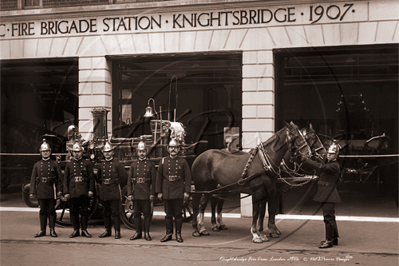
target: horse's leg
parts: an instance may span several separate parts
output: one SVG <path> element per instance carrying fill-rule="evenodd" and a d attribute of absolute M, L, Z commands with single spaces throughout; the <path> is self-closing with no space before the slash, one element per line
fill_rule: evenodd
<path fill-rule="evenodd" d="M 222 214 L 223 207 L 225 200 L 225 196 L 221 196 L 221 198 L 218 198 L 217 203 L 217 218 L 218 228 L 221 230 L 226 230 L 228 229 L 226 225 L 223 223 Z"/>
<path fill-rule="evenodd" d="M 204 194 L 201 198 L 200 203 L 198 221 L 198 230 L 200 235 L 210 235 L 209 232 L 206 231 L 206 229 L 204 225 L 204 215 L 206 207 L 211 195 L 209 194 Z"/>
<path fill-rule="evenodd" d="M 216 207 L 218 203 L 218 199 L 213 196 L 211 198 L 211 217 L 212 231 L 220 231 L 219 227 L 216 221 Z"/>
<path fill-rule="evenodd" d="M 275 223 L 275 218 L 277 210 L 278 200 L 281 194 L 282 190 L 281 184 L 280 186 L 278 183 L 270 193 L 268 209 L 269 214 L 268 223 L 268 229 L 270 230 L 269 235 L 274 238 L 278 238 L 281 233 L 279 229 L 277 227 Z"/>
<path fill-rule="evenodd" d="M 264 243 L 270 240 L 267 236 L 263 229 L 264 219 L 266 211 L 266 207 L 267 199 L 265 198 L 260 201 L 259 207 L 259 211 L 258 228 L 259 235 Z"/>
<path fill-rule="evenodd" d="M 263 242 L 259 235 L 257 231 L 257 223 L 259 215 L 259 202 L 254 200 L 254 197 L 252 201 L 253 209 L 253 216 L 251 229 L 251 233 L 253 237 L 252 240 L 252 242 L 257 243 L 261 243 Z"/>
<path fill-rule="evenodd" d="M 195 192 L 192 196 L 193 209 L 192 222 L 193 231 L 192 235 L 195 237 L 199 237 L 200 235 L 199 231 L 198 230 L 198 223 L 197 218 L 199 211 L 199 207 L 202 194 L 195 194 Z"/>

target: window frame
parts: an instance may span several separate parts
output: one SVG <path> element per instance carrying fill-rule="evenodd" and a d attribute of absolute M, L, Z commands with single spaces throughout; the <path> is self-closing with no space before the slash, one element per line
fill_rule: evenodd
<path fill-rule="evenodd" d="M 18 9 L 35 9 L 42 8 L 43 6 L 43 0 L 39 0 L 39 5 L 26 6 L 26 0 L 18 0 Z M 30 0 L 32 1 L 34 0 Z"/>

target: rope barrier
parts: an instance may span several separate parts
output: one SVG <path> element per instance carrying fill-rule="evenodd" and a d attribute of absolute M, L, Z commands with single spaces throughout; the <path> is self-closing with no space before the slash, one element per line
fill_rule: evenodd
<path fill-rule="evenodd" d="M 399 157 L 399 154 L 388 154 L 384 155 L 339 155 L 339 157 L 348 158 L 374 158 L 391 157 Z"/>

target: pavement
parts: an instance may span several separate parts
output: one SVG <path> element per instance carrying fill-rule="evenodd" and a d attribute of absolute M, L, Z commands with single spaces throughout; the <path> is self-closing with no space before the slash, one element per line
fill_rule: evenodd
<path fill-rule="evenodd" d="M 251 241 L 250 229 L 252 218 L 248 217 L 240 217 L 239 198 L 226 199 L 224 222 L 229 229 L 218 232 L 211 231 L 210 218 L 205 217 L 205 224 L 211 236 L 193 237 L 191 223 L 184 223 L 182 233 L 184 243 L 178 243 L 174 240 L 164 243 L 159 241 L 165 234 L 164 219 L 162 214 L 163 206 L 156 207 L 151 226 L 152 241 L 141 240 L 129 241 L 134 232 L 122 225 L 122 238 L 117 240 L 112 237 L 101 239 L 97 237 L 104 231 L 102 224 L 92 224 L 88 230 L 93 236 L 92 238 L 79 237 L 75 238 L 68 238 L 73 228 L 56 226 L 57 238 L 48 236 L 37 238 L 32 237 L 39 230 L 38 208 L 28 208 L 23 202 L 21 193 L 16 189 L 12 189 L 5 193 L 1 193 L 0 209 L 1 243 L 18 242 L 43 243 L 64 243 L 111 245 L 168 246 L 183 247 L 188 248 L 221 249 L 238 250 L 241 256 L 246 256 L 254 252 L 265 251 L 288 251 L 309 254 L 320 252 L 318 245 L 324 237 L 324 225 L 320 211 L 317 204 L 311 201 L 311 197 L 306 197 L 301 189 L 291 191 L 283 196 L 285 213 L 277 216 L 276 223 L 282 233 L 279 238 L 270 238 L 270 241 L 258 244 Z M 398 208 L 392 199 L 386 196 L 362 197 L 351 192 L 341 194 L 343 204 L 337 204 L 336 210 L 340 237 L 338 245 L 324 251 L 326 255 L 332 252 L 349 256 L 354 256 L 358 254 L 366 254 L 393 257 L 395 262 L 399 253 L 399 223 Z M 296 199 L 296 195 L 302 198 L 302 204 Z M 265 218 L 265 227 L 267 227 L 267 218 Z"/>

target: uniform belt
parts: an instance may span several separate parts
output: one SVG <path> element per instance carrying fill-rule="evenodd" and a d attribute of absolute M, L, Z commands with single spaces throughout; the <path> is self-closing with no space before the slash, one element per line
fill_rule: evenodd
<path fill-rule="evenodd" d="M 137 178 L 132 178 L 132 181 L 135 182 L 139 184 L 146 183 L 150 183 L 150 178 L 142 177 L 135 177 Z"/>
<path fill-rule="evenodd" d="M 108 179 L 104 179 L 102 180 L 102 184 L 111 184 L 112 182 L 110 181 L 112 181 L 109 177 Z"/>
<path fill-rule="evenodd" d="M 80 176 L 75 176 L 74 179 L 75 177 L 75 182 L 84 182 L 85 181 L 84 177 Z"/>
<path fill-rule="evenodd" d="M 181 177 L 176 175 L 171 175 L 167 177 L 168 181 L 177 181 L 181 180 Z"/>
<path fill-rule="evenodd" d="M 335 185 L 335 183 L 333 183 L 322 181 L 318 181 L 318 185 L 323 186 L 327 186 L 334 187 Z"/>
<path fill-rule="evenodd" d="M 41 180 L 42 183 L 50 183 L 50 178 L 46 177 L 42 177 Z"/>

